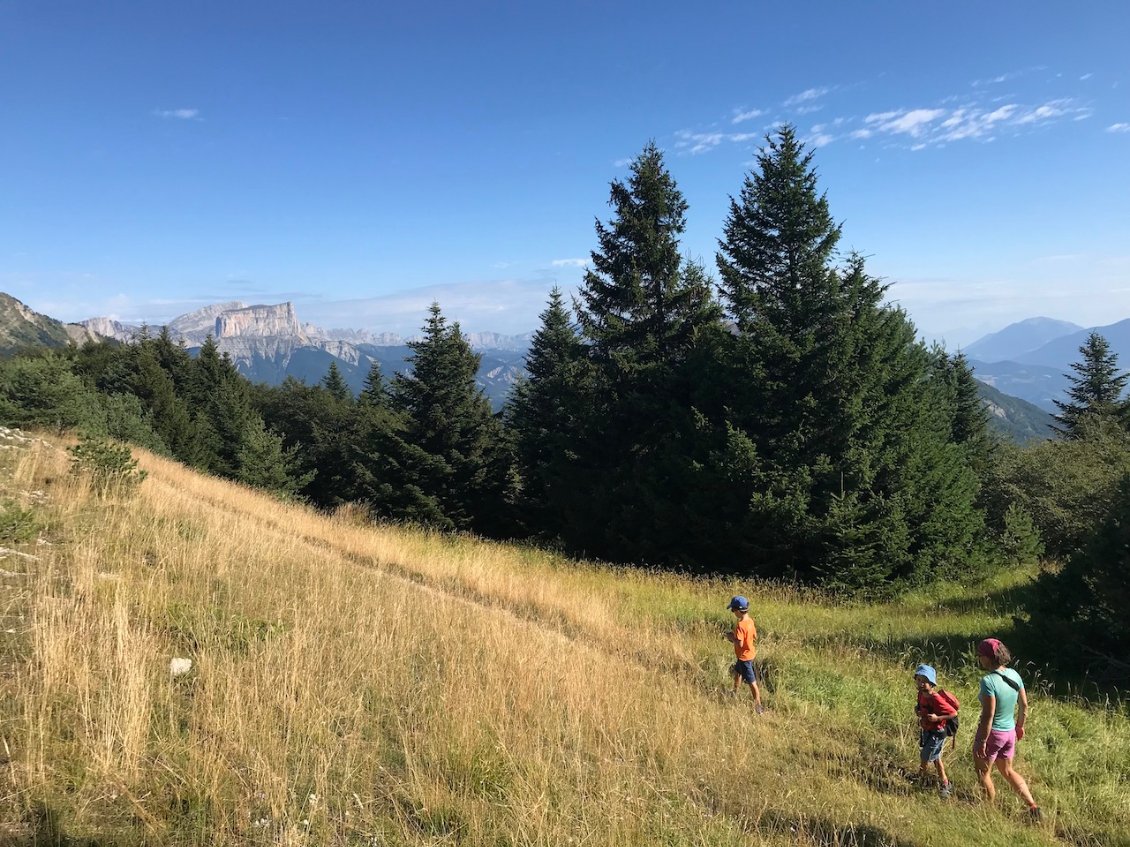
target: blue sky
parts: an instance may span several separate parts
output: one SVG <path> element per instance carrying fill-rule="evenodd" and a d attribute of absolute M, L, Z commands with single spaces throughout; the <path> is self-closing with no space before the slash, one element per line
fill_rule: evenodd
<path fill-rule="evenodd" d="M 627 173 L 626 162 L 654 138 L 690 204 L 684 249 L 711 266 L 728 203 L 774 122 L 792 121 L 812 146 L 834 216 L 844 223 L 843 247 L 861 250 L 925 334 L 956 346 L 1016 319 L 1042 314 L 1095 326 L 1130 315 L 1130 4 L 1038 2 L 575 2 L 302 3 L 0 0 L 0 289 L 64 321 L 100 315 L 158 322 L 214 301 L 295 302 L 300 318 L 326 326 L 412 332 L 433 298 L 468 330 L 532 330 L 550 285 L 576 286 L 594 242 L 593 219 L 608 217 L 608 182 Z"/>

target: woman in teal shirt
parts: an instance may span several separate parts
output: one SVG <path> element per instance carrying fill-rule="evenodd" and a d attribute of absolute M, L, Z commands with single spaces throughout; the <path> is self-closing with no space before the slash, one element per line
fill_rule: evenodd
<path fill-rule="evenodd" d="M 1017 672 L 1007 667 L 1012 657 L 1003 643 L 994 638 L 982 640 L 978 646 L 978 659 L 982 668 L 988 672 L 980 681 L 979 698 L 982 706 L 979 724 L 974 740 L 974 755 L 978 776 L 989 800 L 995 799 L 995 789 L 992 779 L 993 762 L 1015 792 L 1028 804 L 1030 816 L 1038 820 L 1040 816 L 1040 808 L 1033 799 L 1025 779 L 1011 767 L 1017 742 L 1023 739 L 1028 706 L 1023 680 Z M 1019 717 L 1015 716 L 1019 705 Z"/>

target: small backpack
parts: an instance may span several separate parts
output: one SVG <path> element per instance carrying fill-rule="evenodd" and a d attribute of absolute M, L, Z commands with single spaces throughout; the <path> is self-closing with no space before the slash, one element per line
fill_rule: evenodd
<path fill-rule="evenodd" d="M 959 717 L 956 713 L 960 708 L 960 703 L 957 697 L 950 692 L 938 688 L 937 695 L 955 711 L 954 715 L 946 719 L 944 726 L 945 736 L 954 738 L 953 745 L 956 746 L 956 736 L 958 732 L 960 721 Z"/>

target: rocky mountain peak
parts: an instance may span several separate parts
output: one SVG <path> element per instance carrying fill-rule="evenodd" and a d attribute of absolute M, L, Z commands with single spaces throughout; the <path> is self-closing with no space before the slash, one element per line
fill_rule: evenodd
<path fill-rule="evenodd" d="M 299 344 L 309 344 L 310 340 L 303 326 L 299 323 L 292 303 L 286 302 L 278 305 L 258 305 L 224 311 L 215 318 L 214 334 L 217 341 L 230 338 L 258 338 L 285 337 Z"/>

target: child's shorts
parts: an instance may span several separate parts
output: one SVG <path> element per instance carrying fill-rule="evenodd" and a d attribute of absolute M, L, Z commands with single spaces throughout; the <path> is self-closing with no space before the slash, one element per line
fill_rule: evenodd
<path fill-rule="evenodd" d="M 943 728 L 942 730 L 922 730 L 920 734 L 921 762 L 926 763 L 932 762 L 940 760 L 947 737 Z"/>
<path fill-rule="evenodd" d="M 739 677 L 746 683 L 751 685 L 757 682 L 757 677 L 754 669 L 752 660 L 739 660 L 734 663 L 731 669 L 732 674 Z"/>

